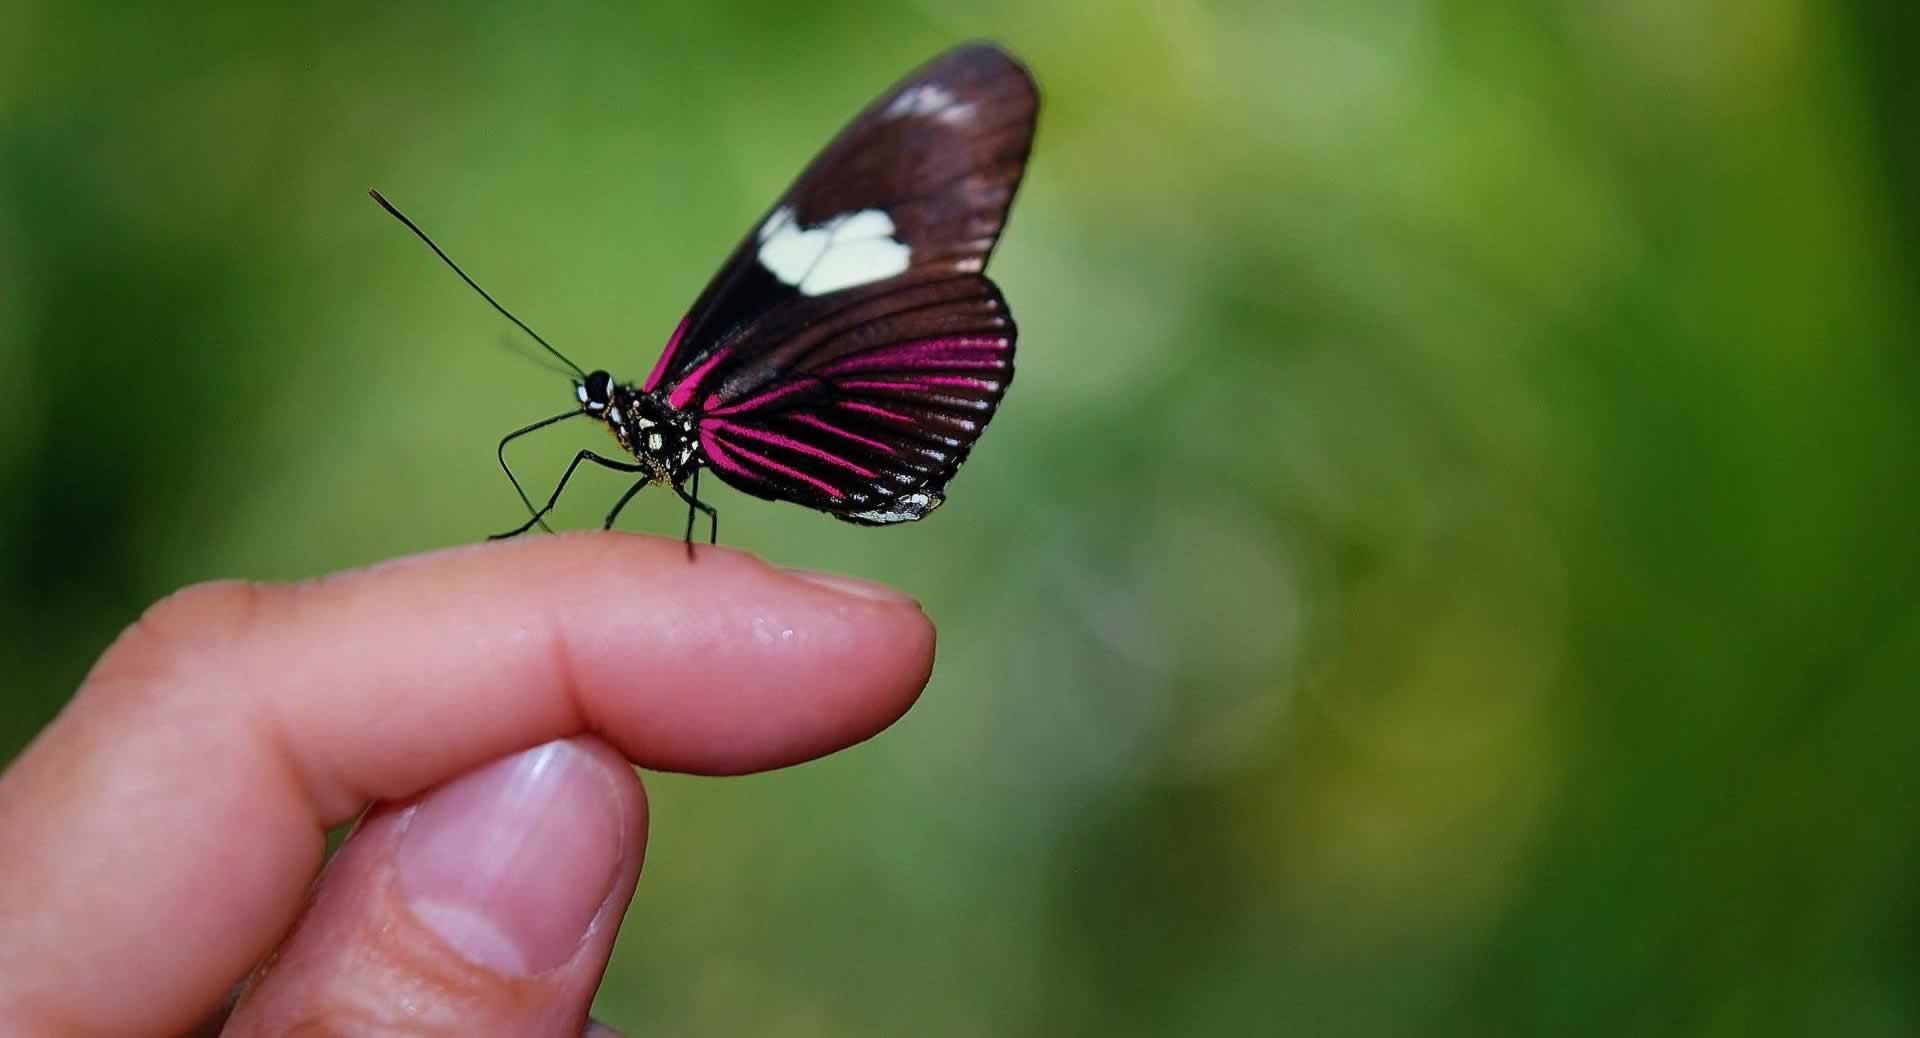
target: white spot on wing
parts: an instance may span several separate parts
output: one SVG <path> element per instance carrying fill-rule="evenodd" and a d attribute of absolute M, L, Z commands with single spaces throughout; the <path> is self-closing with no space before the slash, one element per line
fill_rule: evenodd
<path fill-rule="evenodd" d="M 923 83 L 905 90 L 888 105 L 882 115 L 887 118 L 900 118 L 910 116 L 932 117 L 942 122 L 955 124 L 971 120 L 975 107 L 972 103 L 960 104 L 950 91 L 937 83 Z"/>
<path fill-rule="evenodd" d="M 826 228 L 807 230 L 791 223 L 789 211 L 782 207 L 761 230 L 761 246 L 758 252 L 758 260 L 782 282 L 789 285 L 799 285 L 825 253 L 831 241 L 831 231 Z"/>
<path fill-rule="evenodd" d="M 820 259 L 799 287 L 804 295 L 818 295 L 886 279 L 905 271 L 909 265 L 909 247 L 887 238 L 834 243 Z"/>
<path fill-rule="evenodd" d="M 792 218 L 791 209 L 783 206 L 778 209 L 770 216 L 757 233 L 758 240 L 764 242 L 775 233 L 790 223 Z"/>
<path fill-rule="evenodd" d="M 855 241 L 865 239 L 888 239 L 894 229 L 893 222 L 886 212 L 877 209 L 861 210 L 829 222 L 828 226 L 835 241 Z"/>
<path fill-rule="evenodd" d="M 911 247 L 893 238 L 894 225 L 886 211 L 872 209 L 836 216 L 817 228 L 805 228 L 794 223 L 787 207 L 782 207 L 764 224 L 758 235 L 761 244 L 757 255 L 761 263 L 783 283 L 796 287 L 803 295 L 814 296 L 879 281 L 904 272 L 910 265 Z"/>

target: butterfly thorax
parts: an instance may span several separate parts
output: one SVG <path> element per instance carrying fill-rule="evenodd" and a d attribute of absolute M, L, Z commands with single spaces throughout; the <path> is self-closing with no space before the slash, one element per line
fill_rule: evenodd
<path fill-rule="evenodd" d="M 670 405 L 661 394 L 645 392 L 632 385 L 616 385 L 605 372 L 595 372 L 576 388 L 581 410 L 604 421 L 623 449 L 649 470 L 653 480 L 679 485 L 696 463 L 696 435 L 691 415 Z"/>

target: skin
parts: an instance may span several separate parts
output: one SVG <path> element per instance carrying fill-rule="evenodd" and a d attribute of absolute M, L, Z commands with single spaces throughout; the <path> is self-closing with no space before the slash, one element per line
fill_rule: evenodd
<path fill-rule="evenodd" d="M 579 1035 L 641 868 L 648 826 L 645 793 L 631 766 L 714 775 L 770 770 L 827 754 L 875 735 L 909 709 L 931 672 L 934 629 L 914 602 L 876 585 L 778 570 L 738 552 L 701 546 L 691 565 L 679 541 L 594 532 L 449 550 L 292 586 L 226 582 L 189 587 L 156 605 L 109 648 L 66 708 L 0 780 L 0 1015 L 12 1035 L 130 1036 L 220 1033 L 239 1035 Z M 316 883 L 326 830 L 359 818 L 359 825 Z"/>

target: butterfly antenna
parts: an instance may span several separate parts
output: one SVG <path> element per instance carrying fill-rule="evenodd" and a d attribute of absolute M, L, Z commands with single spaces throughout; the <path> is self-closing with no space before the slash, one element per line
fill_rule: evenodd
<path fill-rule="evenodd" d="M 425 243 L 466 283 L 501 314 L 527 334 L 581 377 L 585 378 L 588 374 L 497 301 L 461 269 L 425 232 L 373 188 L 368 193 L 384 209 L 403 224 Z"/>

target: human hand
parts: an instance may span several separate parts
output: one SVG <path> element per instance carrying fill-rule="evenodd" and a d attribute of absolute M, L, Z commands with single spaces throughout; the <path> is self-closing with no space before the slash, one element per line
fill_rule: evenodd
<path fill-rule="evenodd" d="M 730 775 L 791 765 L 864 740 L 910 707 L 931 671 L 934 630 L 914 603 L 870 584 L 782 572 L 737 552 L 704 548 L 690 565 L 679 542 L 599 532 L 455 549 L 298 585 L 210 584 L 188 589 L 156 605 L 106 652 L 67 707 L 0 779 L 0 1008 L 10 1035 L 176 1036 L 202 1025 L 244 977 L 248 984 L 225 1034 L 579 1035 L 640 870 L 647 832 L 644 792 L 628 761 L 667 771 Z M 326 831 L 357 816 L 374 803 L 316 884 Z"/>

